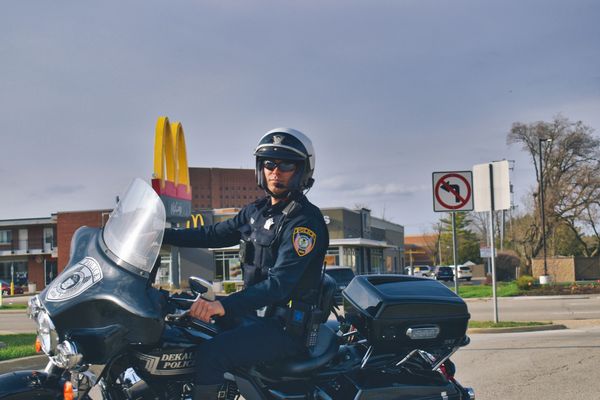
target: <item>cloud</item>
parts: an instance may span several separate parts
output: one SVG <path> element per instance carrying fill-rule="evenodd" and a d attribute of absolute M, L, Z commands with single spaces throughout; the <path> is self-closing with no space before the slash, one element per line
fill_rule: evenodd
<path fill-rule="evenodd" d="M 57 185 L 45 187 L 43 192 L 50 195 L 71 195 L 75 193 L 85 191 L 85 186 L 80 184 L 76 185 L 63 185 L 57 184 Z"/>
<path fill-rule="evenodd" d="M 335 192 L 340 195 L 350 195 L 353 197 L 366 197 L 388 195 L 392 195 L 407 196 L 430 189 L 429 185 L 410 185 L 386 182 L 386 183 L 375 182 L 366 184 L 362 181 L 351 176 L 338 176 L 333 178 L 329 178 L 319 182 L 319 188 L 325 191 Z"/>

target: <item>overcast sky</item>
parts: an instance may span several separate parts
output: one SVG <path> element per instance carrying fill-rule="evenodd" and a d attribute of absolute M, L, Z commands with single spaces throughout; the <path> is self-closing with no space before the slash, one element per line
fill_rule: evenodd
<path fill-rule="evenodd" d="M 441 215 L 433 212 L 431 172 L 470 170 L 474 164 L 503 159 L 516 160 L 511 177 L 519 205 L 535 179 L 527 154 L 505 142 L 512 123 L 549 120 L 559 113 L 600 130 L 600 1 L 571 0 L 434 1 L 420 0 L 374 1 L 46 1 L 6 0 L 0 15 L 0 113 L 2 120 L 0 155 L 1 219 L 43 217 L 57 211 L 109 208 L 133 177 L 151 178 L 155 122 L 161 114 L 184 124 L 190 167 L 253 168 L 252 150 L 263 133 L 278 125 L 297 128 L 312 138 L 317 154 L 315 185 L 308 197 L 320 207 L 367 205 L 374 215 L 404 225 L 408 234 L 428 232 Z"/>

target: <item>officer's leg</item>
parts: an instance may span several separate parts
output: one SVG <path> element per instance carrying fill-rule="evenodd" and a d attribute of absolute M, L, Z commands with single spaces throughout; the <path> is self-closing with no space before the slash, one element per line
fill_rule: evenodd
<path fill-rule="evenodd" d="M 302 349 L 300 342 L 289 337 L 285 332 L 282 325 L 278 320 L 269 318 L 260 318 L 253 322 L 221 333 L 212 339 L 202 343 L 199 347 L 196 358 L 196 385 L 212 385 L 224 382 L 223 374 L 237 367 L 254 365 L 260 362 L 268 362 L 298 354 Z"/>

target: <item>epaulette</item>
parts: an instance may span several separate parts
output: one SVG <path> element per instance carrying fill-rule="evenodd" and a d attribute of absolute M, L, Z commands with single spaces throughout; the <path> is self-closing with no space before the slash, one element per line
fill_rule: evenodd
<path fill-rule="evenodd" d="M 282 210 L 282 214 L 284 215 L 284 218 L 289 218 L 294 216 L 300 212 L 303 206 L 302 205 L 299 201 L 295 200 L 291 200 L 287 206 Z"/>

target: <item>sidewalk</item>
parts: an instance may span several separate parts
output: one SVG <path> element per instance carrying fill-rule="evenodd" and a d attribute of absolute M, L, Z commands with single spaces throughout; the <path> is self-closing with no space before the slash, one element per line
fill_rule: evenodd
<path fill-rule="evenodd" d="M 569 299 L 581 299 L 600 298 L 600 295 L 596 294 L 580 295 L 564 295 L 542 296 L 516 296 L 498 297 L 498 299 L 507 300 L 546 300 Z M 477 298 L 470 298 L 462 299 L 466 302 L 487 301 L 493 300 L 493 297 L 479 297 Z"/>

